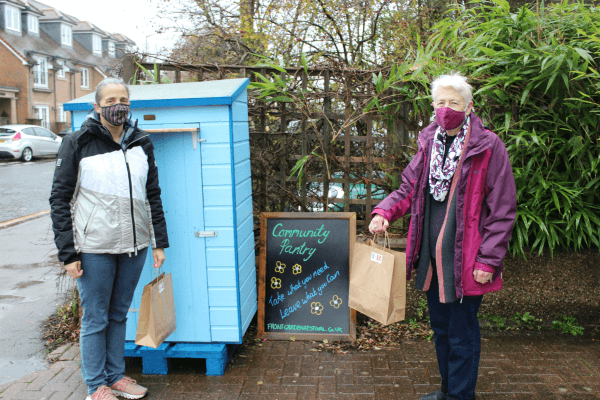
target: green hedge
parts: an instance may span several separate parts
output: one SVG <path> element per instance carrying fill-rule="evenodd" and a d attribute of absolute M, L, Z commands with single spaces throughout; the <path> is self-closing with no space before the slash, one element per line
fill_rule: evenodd
<path fill-rule="evenodd" d="M 495 1 L 470 9 L 454 9 L 459 19 L 443 21 L 439 26 L 441 38 L 452 44 L 466 74 L 473 79 L 477 88 L 476 98 L 483 114 L 506 143 L 512 162 L 518 193 L 518 213 L 511 246 L 513 252 L 522 253 L 527 246 L 540 252 L 544 249 L 598 247 L 600 234 L 600 135 L 600 77 L 598 73 L 600 20 L 600 10 L 585 4 L 568 2 L 539 8 L 523 6 L 517 13 L 510 13 L 507 1 Z"/>

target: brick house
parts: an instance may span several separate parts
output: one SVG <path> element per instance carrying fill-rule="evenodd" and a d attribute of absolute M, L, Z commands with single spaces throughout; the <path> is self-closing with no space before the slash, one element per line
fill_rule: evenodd
<path fill-rule="evenodd" d="M 122 57 L 135 43 L 123 35 L 107 33 L 91 23 L 79 20 L 54 8 L 33 0 L 0 0 L 0 125 L 34 123 L 44 126 L 56 133 L 70 125 L 70 117 L 63 109 L 63 103 L 94 91 L 98 83 L 107 76 L 114 75 Z"/>

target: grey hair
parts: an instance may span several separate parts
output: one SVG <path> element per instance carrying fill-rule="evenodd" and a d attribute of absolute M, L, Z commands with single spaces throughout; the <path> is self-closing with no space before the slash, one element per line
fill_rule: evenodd
<path fill-rule="evenodd" d="M 472 86 L 467 82 L 467 78 L 459 73 L 455 72 L 447 75 L 442 75 L 437 78 L 432 82 L 431 87 L 432 96 L 435 103 L 436 99 L 436 94 L 439 88 L 444 87 L 451 87 L 459 92 L 467 104 L 471 102 L 473 98 L 472 93 Z"/>
<path fill-rule="evenodd" d="M 99 105 L 101 98 L 102 91 L 106 86 L 115 84 L 118 85 L 123 85 L 125 88 L 127 92 L 128 97 L 130 97 L 130 91 L 128 87 L 124 81 L 120 78 L 108 77 L 101 81 L 98 85 L 95 92 L 95 102 Z"/>

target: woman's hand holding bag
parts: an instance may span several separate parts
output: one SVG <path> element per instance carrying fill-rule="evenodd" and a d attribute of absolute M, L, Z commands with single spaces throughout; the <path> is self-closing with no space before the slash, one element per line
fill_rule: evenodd
<path fill-rule="evenodd" d="M 369 226 L 369 231 L 374 234 L 381 233 L 385 232 L 389 226 L 389 221 L 382 216 L 378 214 L 372 220 Z"/>
<path fill-rule="evenodd" d="M 154 264 L 153 263 L 154 268 L 161 268 L 166 258 L 165 256 L 164 249 L 162 248 L 157 248 L 153 250 L 153 254 Z"/>

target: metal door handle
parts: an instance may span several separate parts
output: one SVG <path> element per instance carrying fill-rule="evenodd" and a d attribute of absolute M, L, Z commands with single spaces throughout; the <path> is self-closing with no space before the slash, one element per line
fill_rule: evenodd
<path fill-rule="evenodd" d="M 195 236 L 199 238 L 210 237 L 216 237 L 217 235 L 217 231 L 196 231 L 195 234 Z"/>

